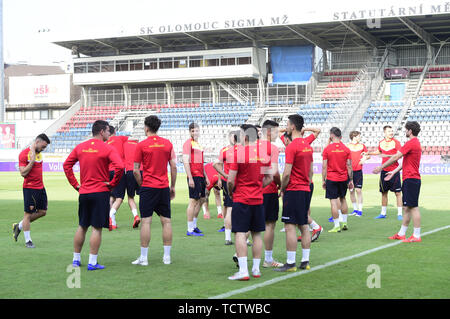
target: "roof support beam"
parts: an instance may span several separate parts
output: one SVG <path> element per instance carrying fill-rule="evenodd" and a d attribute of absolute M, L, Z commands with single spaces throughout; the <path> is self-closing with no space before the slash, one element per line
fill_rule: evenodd
<path fill-rule="evenodd" d="M 429 45 L 430 47 L 433 42 L 441 42 L 437 39 L 431 34 L 426 31 L 408 18 L 404 17 L 398 17 L 399 20 L 403 23 L 413 32 L 423 41 L 428 45 Z"/>
<path fill-rule="evenodd" d="M 111 48 L 115 50 L 116 54 L 119 54 L 119 49 L 111 45 L 100 40 L 93 39 L 93 41 L 105 46 Z"/>
<path fill-rule="evenodd" d="M 163 49 L 163 42 L 160 40 L 154 38 L 150 36 L 139 36 L 136 38 L 138 38 L 148 43 L 150 43 L 158 47 L 160 51 L 161 53 Z"/>
<path fill-rule="evenodd" d="M 340 21 L 340 23 L 370 45 L 375 48 L 384 44 L 383 42 L 379 40 L 368 32 L 364 30 L 360 27 L 349 21 Z"/>
<path fill-rule="evenodd" d="M 324 50 L 327 50 L 333 47 L 329 42 L 313 34 L 312 33 L 301 28 L 296 26 L 286 26 L 286 28 L 290 30 L 300 37 L 310 42 L 316 46 Z"/>
<path fill-rule="evenodd" d="M 183 33 L 186 35 L 199 42 L 203 44 L 206 50 L 208 49 L 209 45 L 210 45 L 208 40 L 204 37 L 197 34 L 187 33 Z"/>
<path fill-rule="evenodd" d="M 233 31 L 234 31 L 248 39 L 254 42 L 254 44 L 257 40 L 257 37 L 251 32 L 246 30 L 240 29 L 233 29 Z"/>

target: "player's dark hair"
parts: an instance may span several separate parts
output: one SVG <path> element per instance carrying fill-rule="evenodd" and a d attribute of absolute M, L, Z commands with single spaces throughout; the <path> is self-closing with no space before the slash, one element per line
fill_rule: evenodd
<path fill-rule="evenodd" d="M 389 128 L 393 128 L 389 125 L 387 125 L 383 127 L 383 131 L 384 131 Z"/>
<path fill-rule="evenodd" d="M 114 126 L 110 125 L 109 126 L 109 130 L 111 135 L 114 135 L 116 131 Z"/>
<path fill-rule="evenodd" d="M 99 134 L 102 130 L 105 130 L 109 128 L 109 123 L 103 120 L 98 120 L 94 122 L 92 128 L 92 132 L 93 136 L 95 136 Z"/>
<path fill-rule="evenodd" d="M 301 131 L 303 127 L 304 123 L 304 120 L 302 116 L 298 114 L 293 114 L 288 116 L 288 120 L 294 125 L 297 131 Z"/>
<path fill-rule="evenodd" d="M 354 131 L 350 132 L 349 136 L 350 140 L 353 140 L 353 138 L 361 134 L 359 131 Z"/>
<path fill-rule="evenodd" d="M 249 124 L 242 124 L 240 127 L 241 130 L 244 131 L 244 134 L 247 138 L 250 143 L 256 141 L 258 137 L 258 134 L 256 126 Z"/>
<path fill-rule="evenodd" d="M 332 127 L 330 130 L 330 134 L 332 134 L 339 138 L 342 136 L 341 130 L 340 129 L 336 127 Z"/>
<path fill-rule="evenodd" d="M 37 139 L 39 139 L 46 142 L 48 144 L 52 143 L 50 141 L 50 140 L 46 134 L 42 133 L 43 134 L 39 134 L 36 138 Z"/>
<path fill-rule="evenodd" d="M 405 128 L 407 130 L 411 130 L 413 135 L 417 137 L 421 130 L 420 125 L 417 121 L 408 121 L 407 123 L 406 121 Z"/>
<path fill-rule="evenodd" d="M 230 131 L 229 133 L 229 137 L 233 136 L 233 139 L 235 144 L 238 143 L 238 138 L 239 132 L 237 131 Z"/>
<path fill-rule="evenodd" d="M 147 116 L 144 121 L 144 125 L 153 133 L 155 133 L 159 130 L 161 123 L 161 121 L 157 116 L 153 115 L 149 115 L 151 116 Z"/>
<path fill-rule="evenodd" d="M 286 132 L 283 134 L 285 139 L 287 138 L 288 139 L 291 141 L 292 141 L 292 134 L 290 134 Z"/>
<path fill-rule="evenodd" d="M 272 120 L 267 120 L 263 122 L 262 128 L 280 127 L 278 126 L 280 125 L 276 122 Z"/>
<path fill-rule="evenodd" d="M 196 123 L 193 122 L 189 124 L 189 131 L 195 128 L 199 128 L 199 125 Z"/>
<path fill-rule="evenodd" d="M 233 131 L 235 132 L 236 142 L 238 145 L 240 142 L 240 132 L 239 130 L 235 130 L 237 131 Z"/>

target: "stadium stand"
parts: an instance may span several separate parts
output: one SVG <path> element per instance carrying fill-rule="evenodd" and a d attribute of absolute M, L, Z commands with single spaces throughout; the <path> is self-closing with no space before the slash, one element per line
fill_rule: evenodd
<path fill-rule="evenodd" d="M 119 40 L 112 37 L 109 41 L 126 52 L 118 54 L 90 39 L 78 42 L 78 50 L 86 57 L 74 57 L 74 83 L 82 86 L 81 107 L 55 131 L 50 151 L 65 153 L 90 134 L 90 125 L 97 119 L 106 119 L 122 133 L 142 140 L 144 116 L 157 114 L 163 121 L 159 134 L 172 140 L 179 154 L 182 144 L 188 137 L 187 126 L 192 121 L 201 125 L 201 143 L 210 154 L 216 154 L 225 143 L 228 131 L 243 123 L 260 124 L 267 119 L 275 119 L 283 128 L 289 114 L 298 113 L 304 116 L 306 125 L 320 127 L 323 131 L 314 148 L 319 153 L 327 142 L 329 128 L 339 126 L 347 143 L 349 131 L 358 130 L 362 132 L 363 141 L 370 149 L 374 149 L 383 136 L 382 127 L 391 124 L 399 141 L 405 142 L 403 128 L 406 121 L 417 120 L 422 126 L 422 143 L 425 154 L 448 154 L 450 119 L 450 45 L 442 42 L 439 50 L 433 51 L 423 43 L 414 43 L 393 36 L 390 28 L 376 31 L 360 26 L 372 36 L 362 37 L 343 23 L 329 22 L 336 33 L 315 43 L 314 53 L 304 56 L 302 62 L 309 63 L 309 79 L 299 83 L 289 79 L 285 82 L 276 79 L 277 68 L 284 67 L 290 72 L 291 66 L 283 65 L 287 60 L 282 56 L 274 57 L 275 48 L 280 52 L 290 46 L 312 46 L 302 38 L 292 39 L 291 28 L 248 28 L 249 33 L 237 33 L 231 29 L 205 33 L 212 41 L 206 46 L 203 40 L 195 42 L 189 33 L 175 33 L 171 36 L 158 35 L 150 42 L 140 37 L 128 37 L 131 44 L 123 47 Z M 250 34 L 266 35 L 265 39 L 280 38 L 271 32 L 280 32 L 286 39 L 281 45 L 276 40 L 255 48 L 249 39 Z M 320 39 L 324 32 L 311 25 L 309 30 Z M 72 48 L 73 41 L 61 41 L 58 45 Z M 445 33 L 433 31 L 433 35 L 443 40 Z M 424 22 L 420 18 L 413 18 L 420 27 Z M 417 38 L 416 34 L 405 29 L 409 37 Z M 398 27 L 404 27 L 400 21 L 392 21 Z M 434 18 L 444 23 L 445 19 Z M 389 93 L 395 87 L 397 91 Z"/>

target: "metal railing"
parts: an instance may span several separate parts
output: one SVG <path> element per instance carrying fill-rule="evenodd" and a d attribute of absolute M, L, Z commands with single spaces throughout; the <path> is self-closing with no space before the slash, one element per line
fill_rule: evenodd
<path fill-rule="evenodd" d="M 432 63 L 433 62 L 429 59 L 428 59 L 423 69 L 420 77 L 416 85 L 416 87 L 413 93 L 409 95 L 402 109 L 393 126 L 394 126 L 394 132 L 398 132 L 402 127 L 403 123 L 405 119 L 405 116 L 410 108 L 411 108 L 418 95 L 424 80 L 429 68 Z"/>
<path fill-rule="evenodd" d="M 379 56 L 374 55 L 372 64 L 376 64 L 376 72 L 371 72 L 369 67 L 367 72 L 368 78 L 367 87 L 362 88 L 363 94 L 360 100 L 358 105 L 353 110 L 347 123 L 343 128 L 343 134 L 346 138 L 350 132 L 356 128 L 363 117 L 375 95 L 376 95 L 383 83 L 384 79 L 384 69 L 386 68 L 388 60 L 387 58 L 389 53 L 388 49 L 386 48 L 381 58 L 379 63 L 376 62 Z"/>

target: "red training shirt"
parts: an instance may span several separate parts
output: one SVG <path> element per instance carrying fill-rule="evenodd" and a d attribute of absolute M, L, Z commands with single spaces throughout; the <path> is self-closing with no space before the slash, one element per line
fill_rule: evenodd
<path fill-rule="evenodd" d="M 36 153 L 36 158 L 34 163 L 31 169 L 28 174 L 24 177 L 23 188 L 38 189 L 44 189 L 42 170 L 43 158 L 41 153 Z M 30 146 L 22 151 L 19 155 L 19 166 L 23 167 L 27 166 L 30 160 Z"/>
<path fill-rule="evenodd" d="M 327 160 L 327 179 L 333 181 L 339 182 L 340 181 L 347 181 L 349 177 L 347 169 L 347 160 L 350 159 L 351 161 L 351 152 L 349 148 L 345 146 L 342 142 L 337 143 L 331 143 L 324 149 L 323 154 L 323 160 Z"/>
<path fill-rule="evenodd" d="M 167 168 L 170 160 L 176 160 L 176 156 L 171 142 L 167 139 L 155 135 L 147 137 L 144 141 L 140 142 L 136 147 L 134 162 L 137 163 L 142 163 L 143 167 L 143 179 L 142 186 L 152 188 L 165 188 L 169 187 L 168 173 Z"/>
<path fill-rule="evenodd" d="M 114 148 L 118 153 L 123 162 L 125 163 L 124 147 L 124 143 L 128 140 L 128 137 L 126 136 L 111 136 L 106 143 Z M 113 169 L 113 168 L 110 164 L 109 169 L 111 172 Z"/>
<path fill-rule="evenodd" d="M 134 169 L 134 160 L 136 147 L 139 142 L 137 141 L 139 140 L 132 140 L 128 139 L 123 145 L 124 154 L 125 162 L 124 160 L 125 168 L 126 172 L 135 170 Z M 140 170 L 142 170 L 142 164 L 141 162 Z"/>
<path fill-rule="evenodd" d="M 362 170 L 363 166 L 358 162 L 360 162 L 362 157 L 361 154 L 364 152 L 368 153 L 368 151 L 365 145 L 361 143 L 353 144 L 355 143 L 350 143 L 346 145 L 350 150 L 351 152 L 352 167 L 353 171 L 357 171 Z"/>
<path fill-rule="evenodd" d="M 416 136 L 405 143 L 400 150 L 404 157 L 403 162 L 403 174 L 402 178 L 404 182 L 404 180 L 410 178 L 417 179 L 421 179 L 419 171 L 420 162 L 421 158 L 422 150 L 420 142 Z"/>
<path fill-rule="evenodd" d="M 207 189 L 210 190 L 217 184 L 219 178 L 219 174 L 215 169 L 213 166 L 213 163 L 209 163 L 204 166 L 205 172 L 207 176 L 209 181 L 209 187 L 208 185 Z"/>
<path fill-rule="evenodd" d="M 385 139 L 381 140 L 379 143 L 378 149 L 382 154 L 387 155 L 395 155 L 401 148 L 401 143 L 397 140 L 393 138 L 389 142 Z M 391 165 L 383 169 L 385 171 L 392 171 L 398 167 L 399 165 L 397 161 Z M 382 157 L 382 164 L 389 160 L 389 157 Z"/>
<path fill-rule="evenodd" d="M 220 151 L 219 156 L 219 160 L 224 163 L 223 164 L 223 169 L 225 174 L 229 174 L 229 168 L 231 163 L 236 162 L 236 149 L 237 145 L 228 145 L 230 146 L 223 147 Z M 222 175 L 221 177 L 223 181 L 228 181 Z"/>
<path fill-rule="evenodd" d="M 309 141 L 313 140 L 310 135 L 306 138 L 296 138 L 286 147 L 285 154 L 286 159 L 285 162 L 287 164 L 292 164 L 292 168 L 290 177 L 289 182 L 286 189 L 288 191 L 304 191 L 311 192 L 309 175 L 311 166 L 311 164 L 313 161 L 313 150 L 310 145 Z"/>
<path fill-rule="evenodd" d="M 201 145 L 197 142 L 190 138 L 184 143 L 183 148 L 183 155 L 189 155 L 189 162 L 191 173 L 193 177 L 204 177 L 203 166 L 204 161 L 203 154 L 203 149 Z"/>
<path fill-rule="evenodd" d="M 270 162 L 271 166 L 274 163 L 278 163 L 279 151 L 277 146 L 272 143 L 268 141 L 261 141 L 259 142 L 260 148 L 260 150 L 265 152 L 267 153 L 267 157 L 270 158 Z M 263 189 L 263 194 L 269 194 L 278 193 L 278 188 L 277 184 L 273 181 L 271 183 L 264 188 Z"/>
<path fill-rule="evenodd" d="M 264 170 L 270 167 L 270 158 L 265 154 L 261 154 L 257 143 L 256 145 L 238 146 L 236 150 L 237 152 L 237 161 L 230 164 L 230 170 L 237 171 L 235 183 L 235 188 L 233 192 L 233 202 L 237 202 L 248 205 L 259 205 L 263 204 L 263 199 L 262 184 L 264 176 Z"/>
<path fill-rule="evenodd" d="M 73 172 L 73 167 L 78 161 L 80 164 L 80 171 L 81 185 L 79 191 L 80 194 L 84 194 L 109 191 L 119 183 L 124 171 L 124 164 L 116 151 L 110 146 L 97 138 L 93 138 L 77 145 L 69 155 L 63 165 L 65 174 L 70 184 L 76 189 L 79 184 Z M 109 186 L 104 183 L 109 181 L 109 167 L 110 163 L 114 169 L 114 177 Z"/>

